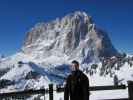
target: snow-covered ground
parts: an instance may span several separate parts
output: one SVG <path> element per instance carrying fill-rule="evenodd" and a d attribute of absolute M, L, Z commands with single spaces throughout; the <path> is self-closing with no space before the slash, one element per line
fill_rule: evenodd
<path fill-rule="evenodd" d="M 10 66 L 10 70 L 0 78 L 0 80 L 3 79 L 12 80 L 10 81 L 15 81 L 15 84 L 13 85 L 7 86 L 6 88 L 0 89 L 0 92 L 3 93 L 3 92 L 20 91 L 25 90 L 28 86 L 28 89 L 31 88 L 37 89 L 44 88 L 48 87 L 48 84 L 52 83 L 56 85 L 56 84 L 61 83 L 61 85 L 64 80 L 63 81 L 63 77 L 66 77 L 69 73 L 67 72 L 69 72 L 67 67 L 68 67 L 67 65 L 53 66 L 45 67 L 38 64 L 34 63 L 27 59 L 30 59 L 28 58 L 23 60 L 21 59 L 26 56 L 24 56 L 22 58 L 22 53 L 20 58 L 20 55 L 19 53 L 19 57 L 15 56 L 12 56 L 12 58 L 9 58 L 13 60 L 9 62 L 11 63 L 10 64 L 14 63 L 14 66 Z M 128 90 L 126 89 L 124 90 L 115 90 L 97 91 L 91 91 L 91 95 L 90 96 L 91 100 L 107 99 L 122 98 L 128 98 Z M 100 76 L 100 69 L 102 66 L 102 64 L 100 63 L 96 63 L 98 64 L 98 68 L 95 71 L 97 72 L 90 76 L 90 74 L 85 72 L 85 73 L 88 77 L 89 78 L 90 86 L 99 86 L 114 85 L 113 77 L 110 77 L 110 75 L 106 75 Z M 114 72 L 114 74 L 118 76 L 118 80 L 121 80 L 120 85 L 121 83 L 127 85 L 127 81 L 129 80 L 133 80 L 133 66 L 130 66 L 127 62 L 119 69 L 121 70 L 116 70 L 112 68 L 112 70 L 110 71 Z M 35 71 L 39 73 L 41 75 L 36 79 L 31 79 L 27 80 L 25 79 L 26 75 L 31 71 Z M 63 93 L 56 93 L 55 91 L 54 96 L 54 100 L 63 100 Z M 19 60 L 23 61 L 23 64 L 20 66 L 17 62 L 17 61 L 21 61 Z M 48 100 L 48 95 L 47 95 L 44 97 Z M 7 59 L 2 60 L 5 61 L 4 63 L 7 61 L 5 60 Z M 30 99 L 32 100 L 34 98 Z M 89 64 L 88 67 L 90 66 Z M 2 66 L 1 68 L 3 69 Z M 81 70 L 83 69 L 82 67 Z M 7 67 L 9 67 L 8 65 Z M 15 58 L 17 59 L 14 59 Z"/>
<path fill-rule="evenodd" d="M 95 91 L 91 92 L 90 99 L 91 100 L 101 100 L 106 99 L 104 100 L 109 99 L 116 99 L 120 98 L 118 99 L 123 98 L 128 98 L 128 90 L 115 90 L 113 91 L 109 90 L 107 91 Z M 63 96 L 65 95 L 62 93 L 54 93 L 54 100 L 64 100 Z M 45 100 L 49 100 L 48 96 L 46 96 L 47 99 Z"/>

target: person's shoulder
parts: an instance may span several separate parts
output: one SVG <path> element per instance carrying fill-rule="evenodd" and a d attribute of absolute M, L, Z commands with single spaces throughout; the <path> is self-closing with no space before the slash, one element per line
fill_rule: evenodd
<path fill-rule="evenodd" d="M 66 79 L 66 80 L 70 80 L 72 76 L 73 75 L 69 74 Z"/>
<path fill-rule="evenodd" d="M 88 80 L 88 78 L 86 74 L 81 71 L 81 76 L 83 80 Z"/>

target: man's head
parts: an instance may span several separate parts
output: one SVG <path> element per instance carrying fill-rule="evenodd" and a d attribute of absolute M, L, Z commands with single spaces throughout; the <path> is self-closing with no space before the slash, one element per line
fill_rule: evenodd
<path fill-rule="evenodd" d="M 71 70 L 74 71 L 78 70 L 79 68 L 79 62 L 75 60 L 74 59 L 71 63 Z"/>

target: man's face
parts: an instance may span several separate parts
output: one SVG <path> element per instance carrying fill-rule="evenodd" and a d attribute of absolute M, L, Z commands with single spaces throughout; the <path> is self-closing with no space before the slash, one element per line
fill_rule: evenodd
<path fill-rule="evenodd" d="M 71 65 L 71 69 L 72 71 L 76 71 L 78 69 L 78 65 L 73 63 Z"/>

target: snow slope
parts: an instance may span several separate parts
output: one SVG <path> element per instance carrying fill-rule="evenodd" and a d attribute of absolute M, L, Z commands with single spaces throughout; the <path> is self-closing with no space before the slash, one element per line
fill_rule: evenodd
<path fill-rule="evenodd" d="M 96 26 L 91 17 L 84 12 L 77 11 L 73 13 L 69 14 L 62 18 L 58 18 L 50 22 L 44 22 L 36 24 L 33 28 L 27 32 L 27 35 L 24 41 L 24 43 L 20 51 L 13 55 L 8 57 L 0 58 L 0 82 L 3 80 L 7 80 L 13 83 L 4 87 L 0 87 L 0 93 L 14 91 L 19 91 L 32 88 L 32 89 L 47 88 L 49 83 L 53 83 L 54 85 L 59 84 L 63 85 L 64 80 L 70 72 L 69 65 L 71 61 L 75 59 L 79 61 L 81 65 L 80 69 L 87 75 L 90 81 L 90 86 L 110 85 L 114 84 L 113 78 L 115 74 L 118 78 L 120 84 L 127 84 L 126 82 L 129 80 L 133 80 L 133 55 L 122 55 L 115 49 L 110 40 L 107 33 L 101 29 Z M 105 98 L 109 97 L 114 98 L 119 96 L 122 97 L 127 97 L 127 90 L 123 91 L 122 89 L 117 92 L 113 91 L 92 92 L 91 98 L 93 100 L 104 97 Z M 60 95 L 62 98 L 64 93 L 60 94 L 55 93 L 55 100 L 63 100 L 63 98 L 60 99 Z M 93 64 L 97 65 L 97 67 L 95 66 L 92 67 Z M 28 99 L 34 99 L 32 97 Z M 48 99 L 48 96 L 45 97 Z"/>

